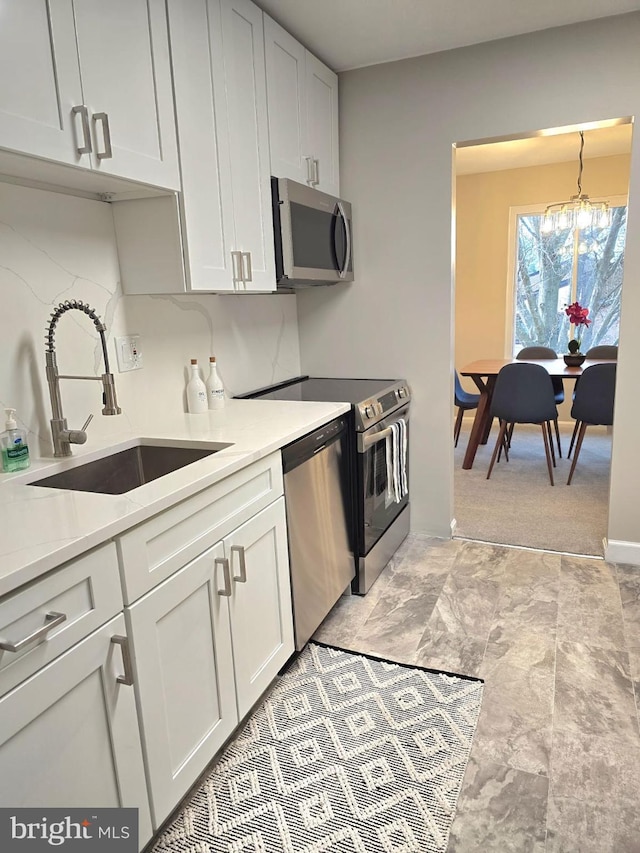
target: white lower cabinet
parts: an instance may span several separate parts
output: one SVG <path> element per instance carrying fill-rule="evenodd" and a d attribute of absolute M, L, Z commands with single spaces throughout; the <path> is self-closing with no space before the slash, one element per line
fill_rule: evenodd
<path fill-rule="evenodd" d="M 271 682 L 294 650 L 284 498 L 280 498 L 131 605 L 125 612 L 133 645 L 137 690 L 154 825 L 158 828 Z"/>
<path fill-rule="evenodd" d="M 112 639 L 125 636 L 124 617 L 119 615 L 94 632 L 9 692 L 0 699 L 0 805 L 15 807 L 136 807 L 139 811 L 140 849 L 151 838 L 151 826 L 133 686 L 118 681 L 119 676 L 129 681 L 122 645 Z"/>
<path fill-rule="evenodd" d="M 223 545 L 219 543 L 205 552 L 129 608 L 127 616 L 133 641 L 137 685 L 154 824 L 157 828 L 203 770 L 237 724 L 228 606 L 217 590 L 223 584 L 222 567 L 215 561 L 223 557 Z"/>
<path fill-rule="evenodd" d="M 0 600 L 0 807 L 137 807 L 141 850 L 192 786 L 294 652 L 287 534 L 280 452 L 275 452 L 123 533 L 116 542 L 108 542 Z"/>
<path fill-rule="evenodd" d="M 294 650 L 293 625 L 285 509 L 284 498 L 280 498 L 224 539 L 225 556 L 229 559 L 232 591 L 228 599 L 231 617 L 230 623 L 233 646 L 238 715 L 242 719 L 268 687 Z"/>

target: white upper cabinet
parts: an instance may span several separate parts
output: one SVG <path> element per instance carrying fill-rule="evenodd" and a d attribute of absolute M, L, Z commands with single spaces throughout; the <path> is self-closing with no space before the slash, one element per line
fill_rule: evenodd
<path fill-rule="evenodd" d="M 315 187 L 327 193 L 339 196 L 338 108 L 338 77 L 265 13 L 264 18 L 271 167 L 272 174 L 278 177 L 286 177 Z"/>
<path fill-rule="evenodd" d="M 94 168 L 119 176 L 174 189 L 180 189 L 170 69 L 166 14 L 164 0 L 75 0 L 74 7 L 80 70 L 85 103 L 91 120 L 92 160 Z"/>
<path fill-rule="evenodd" d="M 262 13 L 250 0 L 169 0 L 169 16 L 183 191 L 182 197 L 183 239 L 187 288 L 196 291 L 275 291 L 275 264 L 272 221 Z"/>
<path fill-rule="evenodd" d="M 308 183 L 312 175 L 312 153 L 307 147 L 306 76 L 305 47 L 266 14 L 264 20 L 270 145 L 272 174 L 277 177 L 286 177 L 301 183 Z"/>
<path fill-rule="evenodd" d="M 336 74 L 307 51 L 306 55 L 307 91 L 307 129 L 309 142 L 315 162 L 314 186 L 324 192 L 338 196 L 339 192 L 338 112 L 338 79 Z"/>
<path fill-rule="evenodd" d="M 228 125 L 231 166 L 235 236 L 235 247 L 242 255 L 243 288 L 250 290 L 275 290 L 275 267 L 270 178 L 269 135 L 268 128 L 262 11 L 249 0 L 225 0 L 221 3 L 224 70 L 224 83 L 227 95 Z"/>
<path fill-rule="evenodd" d="M 232 255 L 234 238 L 229 150 L 224 113 L 225 101 L 224 89 L 214 92 L 214 79 L 221 76 L 222 69 L 219 2 L 212 4 L 209 10 L 207 0 L 169 0 L 168 4 L 181 170 L 184 189 L 180 199 L 183 224 L 182 237 L 187 280 L 184 286 L 194 290 L 214 290 L 232 288 Z M 125 264 L 123 283 L 127 287 L 127 269 Z M 149 255 L 155 255 L 154 248 L 150 246 Z M 152 274 L 152 280 L 158 281 L 158 276 Z M 127 222 L 126 233 L 131 233 Z"/>
<path fill-rule="evenodd" d="M 34 0 L 0 0 L 0 147 L 57 162 L 95 169 L 105 174 L 172 189 L 180 189 L 165 7 L 162 0 Z"/>
<path fill-rule="evenodd" d="M 0 147 L 76 165 L 90 166 L 89 157 L 78 152 L 83 143 L 80 116 L 72 111 L 81 109 L 83 102 L 75 38 L 72 0 L 52 0 L 51 4 L 43 0 L 0 0 Z"/>

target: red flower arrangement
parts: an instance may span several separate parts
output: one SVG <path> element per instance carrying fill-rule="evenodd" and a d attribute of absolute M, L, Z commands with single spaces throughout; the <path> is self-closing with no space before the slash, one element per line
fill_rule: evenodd
<path fill-rule="evenodd" d="M 565 313 L 569 318 L 570 324 L 574 327 L 573 336 L 568 345 L 568 349 L 572 354 L 576 354 L 580 352 L 581 338 L 579 335 L 578 329 L 582 326 L 588 327 L 592 321 L 588 319 L 589 309 L 583 307 L 576 301 L 565 308 Z"/>

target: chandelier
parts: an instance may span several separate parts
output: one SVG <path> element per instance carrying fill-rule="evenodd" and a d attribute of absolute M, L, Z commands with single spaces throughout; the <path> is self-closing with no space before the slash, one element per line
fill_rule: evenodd
<path fill-rule="evenodd" d="M 543 233 L 558 232 L 572 228 L 584 229 L 589 228 L 607 228 L 611 223 L 611 212 L 607 202 L 591 202 L 588 195 L 582 193 L 583 151 L 584 147 L 584 132 L 580 130 L 579 171 L 577 181 L 578 193 L 570 197 L 569 201 L 551 204 L 546 207 L 541 229 Z"/>

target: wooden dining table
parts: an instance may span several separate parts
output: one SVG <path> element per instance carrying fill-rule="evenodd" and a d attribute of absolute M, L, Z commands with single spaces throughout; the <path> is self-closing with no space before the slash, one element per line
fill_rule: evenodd
<path fill-rule="evenodd" d="M 471 469 L 479 446 L 487 443 L 493 418 L 490 413 L 491 400 L 498 373 L 504 366 L 514 363 L 520 364 L 527 363 L 540 365 L 553 377 L 575 380 L 580 377 L 585 370 L 596 364 L 616 363 L 615 361 L 600 359 L 586 359 L 580 367 L 568 367 L 562 359 L 521 360 L 513 359 L 483 359 L 472 362 L 459 371 L 460 375 L 470 377 L 480 391 L 480 397 L 462 465 L 463 469 Z"/>

